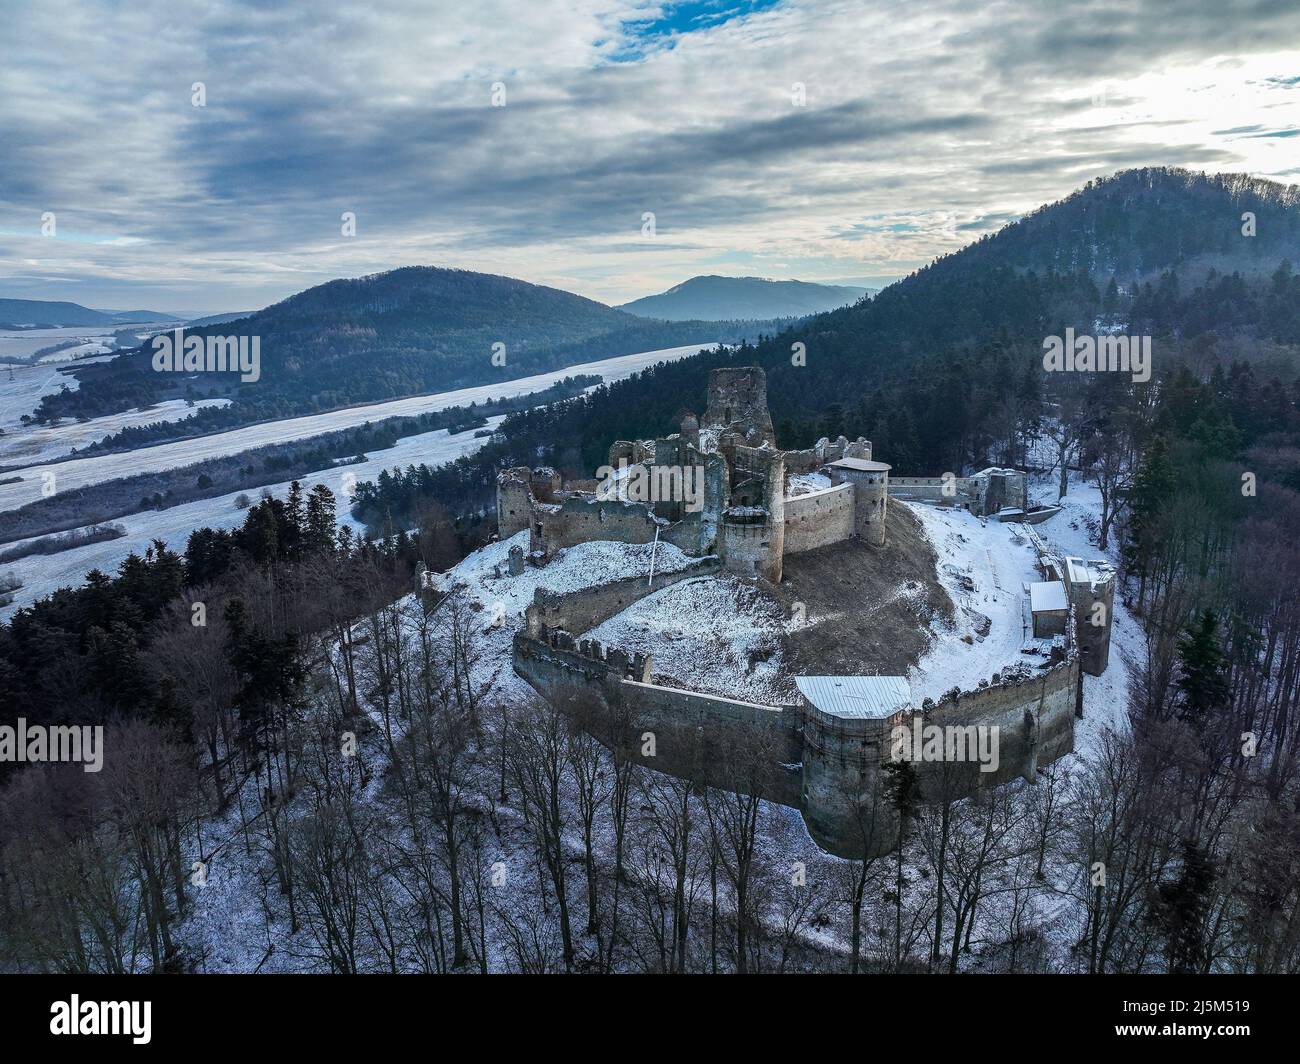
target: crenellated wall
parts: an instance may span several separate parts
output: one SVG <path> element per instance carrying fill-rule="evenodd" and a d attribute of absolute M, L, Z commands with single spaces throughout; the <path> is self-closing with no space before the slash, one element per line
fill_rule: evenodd
<path fill-rule="evenodd" d="M 879 770 L 894 754 L 890 734 L 895 726 L 931 725 L 964 730 L 986 729 L 996 737 L 997 771 L 981 772 L 976 762 L 917 760 L 915 764 L 922 800 L 959 797 L 1021 777 L 1033 781 L 1038 768 L 1073 751 L 1080 665 L 1071 645 L 1061 652 L 1059 660 L 1028 675 L 1013 675 L 883 718 L 845 719 L 808 706 L 766 706 L 652 683 L 652 659 L 545 625 L 542 617 L 561 618 L 576 625 L 606 620 L 623 595 L 636 594 L 637 587 L 627 586 L 602 594 L 594 588 L 569 596 L 539 596 L 529 613 L 529 627 L 514 638 L 514 671 L 561 710 L 580 714 L 577 722 L 607 746 L 667 774 L 748 793 L 801 810 L 813 840 L 829 852 L 851 857 L 887 850 L 894 837 L 885 812 L 870 841 L 861 829 L 864 795 L 878 794 Z M 693 570 L 673 575 L 677 580 L 699 574 Z"/>
<path fill-rule="evenodd" d="M 794 808 L 800 807 L 801 776 L 798 765 L 800 711 L 795 707 L 771 707 L 649 683 L 631 675 L 643 666 L 647 674 L 650 662 L 589 640 L 575 641 L 565 633 L 552 633 L 549 643 L 520 634 L 515 641 L 514 670 L 558 709 L 578 713 L 581 725 L 604 744 L 659 772 L 709 785 L 760 795 L 768 800 Z M 600 711 L 592 713 L 592 695 Z"/>
<path fill-rule="evenodd" d="M 860 841 L 863 795 L 870 792 L 869 781 L 892 756 L 892 730 L 897 726 L 912 730 L 917 717 L 921 726 L 969 729 L 996 729 L 997 770 L 984 773 L 976 761 L 914 761 L 922 802 L 966 796 L 982 788 L 1005 784 L 1019 777 L 1033 783 L 1037 769 L 1073 751 L 1079 661 L 1072 655 L 1033 676 L 1016 678 L 957 693 L 886 718 L 845 720 L 811 710 L 804 719 L 802 756 L 804 785 L 802 810 L 811 835 L 822 847 L 840 855 Z"/>

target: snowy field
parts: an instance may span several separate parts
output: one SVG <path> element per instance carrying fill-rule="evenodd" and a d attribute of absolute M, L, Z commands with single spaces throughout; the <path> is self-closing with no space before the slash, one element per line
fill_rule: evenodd
<path fill-rule="evenodd" d="M 106 438 L 127 427 L 138 427 L 163 422 L 179 421 L 193 416 L 199 408 L 230 405 L 229 398 L 199 400 L 191 404 L 181 399 L 164 401 L 144 409 L 136 408 L 117 414 L 80 421 L 65 421 L 56 426 L 23 426 L 5 431 L 6 435 L 0 438 L 0 467 L 48 463 L 67 456 L 74 450 L 81 449 Z M 76 384 L 76 379 L 60 375 L 61 379 Z"/>
<path fill-rule="evenodd" d="M 325 413 L 253 425 L 197 438 L 173 441 L 118 454 L 100 455 L 59 462 L 54 470 L 60 491 L 141 473 L 169 469 L 269 444 L 288 442 L 396 416 L 409 416 L 492 399 L 509 398 L 541 391 L 571 375 L 598 374 L 607 382 L 620 380 L 658 362 L 672 361 L 693 355 L 711 343 L 651 351 L 565 367 L 555 371 L 514 380 L 374 404 L 351 407 Z M 0 509 L 12 509 L 41 497 L 41 465 L 33 465 L 10 473 L 22 477 L 21 483 L 0 485 Z M 5 443 L 22 445 L 19 433 Z"/>
<path fill-rule="evenodd" d="M 19 434 L 28 431 L 21 424 L 21 417 L 34 411 L 43 396 L 56 393 L 65 387 L 72 392 L 78 389 L 80 383 L 75 377 L 59 372 L 58 368 L 44 364 L 30 365 L 0 365 L 0 428 L 7 435 L 0 438 L 0 446 L 10 447 Z"/>
<path fill-rule="evenodd" d="M 117 333 L 127 330 L 141 338 L 148 334 L 165 328 L 174 323 L 138 323 L 132 322 L 22 330 L 0 330 L 0 360 L 15 360 L 21 362 L 31 362 L 38 351 L 74 340 L 80 341 L 79 345 L 41 357 L 39 363 L 65 362 L 116 350 Z"/>
<path fill-rule="evenodd" d="M 108 326 L 80 326 L 25 330 L 0 330 L 0 359 L 28 361 L 39 350 L 72 340 L 81 340 L 83 348 L 91 345 L 100 346 L 107 350 L 112 343 L 115 332 L 127 326 L 120 324 Z M 66 352 L 58 352 L 61 356 L 78 349 L 69 347 Z"/>
<path fill-rule="evenodd" d="M 0 622 L 7 620 L 13 612 L 62 587 L 81 585 L 87 572 L 96 568 L 112 574 L 130 552 L 142 553 L 154 539 L 163 539 L 172 550 L 183 551 L 190 533 L 200 527 L 233 528 L 243 523 L 246 512 L 235 507 L 235 499 L 242 494 L 256 501 L 265 489 L 281 499 L 287 495 L 291 483 L 287 481 L 262 488 L 251 488 L 162 510 L 129 515 L 112 521 L 127 528 L 127 536 L 49 555 L 34 555 L 0 566 L 0 572 L 13 573 L 24 582 L 11 605 L 0 609 Z M 404 438 L 393 448 L 372 453 L 364 463 L 344 465 L 300 477 L 304 493 L 322 482 L 335 494 L 338 522 L 360 531 L 362 526 L 349 516 L 348 484 L 374 478 L 382 470 L 419 463 L 441 464 L 477 450 L 486 441 L 469 430 L 450 437 L 445 429 Z M 488 428 L 495 428 L 503 419 L 503 415 L 488 419 Z M 349 474 L 355 479 L 349 483 L 343 479 Z"/>

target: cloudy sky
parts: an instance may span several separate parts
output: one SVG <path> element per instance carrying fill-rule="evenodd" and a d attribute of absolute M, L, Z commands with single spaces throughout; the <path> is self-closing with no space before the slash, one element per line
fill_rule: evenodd
<path fill-rule="evenodd" d="M 270 0 L 0 0 L 0 296 L 71 300 L 95 307 L 212 312 L 256 308 L 322 281 L 420 263 L 504 273 L 617 304 L 701 273 L 820 279 L 893 278 L 1101 175 L 1132 166 L 1166 164 L 1300 181 L 1300 4 L 1293 0 L 778 0 L 694 0 L 681 4 L 618 0 L 333 0 L 291 5 Z M 355 236 L 342 235 L 344 211 L 356 215 Z M 41 235 L 46 212 L 54 214 L 54 234 Z"/>

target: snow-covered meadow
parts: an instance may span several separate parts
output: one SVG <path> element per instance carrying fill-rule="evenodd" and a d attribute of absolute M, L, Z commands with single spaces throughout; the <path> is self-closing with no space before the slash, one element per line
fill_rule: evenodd
<path fill-rule="evenodd" d="M 44 473 L 53 473 L 57 491 L 143 473 L 182 466 L 269 444 L 291 441 L 387 418 L 433 411 L 541 391 L 570 375 L 597 374 L 606 382 L 622 379 L 651 365 L 696 354 L 699 344 L 605 359 L 516 380 L 245 427 L 238 430 L 119 453 L 31 465 L 5 474 L 0 480 L 22 479 L 0 484 L 0 509 L 13 509 L 41 497 Z M 0 609 L 0 622 L 16 610 L 63 586 L 78 586 L 92 568 L 112 573 L 131 551 L 142 552 L 154 539 L 162 539 L 173 549 L 182 550 L 190 532 L 200 527 L 229 528 L 242 523 L 245 514 L 234 505 L 239 494 L 258 495 L 262 489 L 236 492 L 158 511 L 147 511 L 115 519 L 127 529 L 127 536 L 55 554 L 31 556 L 3 567 L 24 582 L 11 605 Z M 299 478 L 305 489 L 322 482 L 337 495 L 340 522 L 358 527 L 348 513 L 348 477 L 354 482 L 373 478 L 382 470 L 422 463 L 434 465 L 450 462 L 481 447 L 484 439 L 471 430 L 450 437 L 444 429 L 403 438 L 395 447 L 368 455 L 365 463 L 338 466 Z M 0 412 L 16 421 L 25 403 L 56 389 L 68 378 L 45 367 L 15 367 L 15 381 L 4 391 L 5 371 L 0 371 Z M 100 429 L 105 436 L 125 423 L 126 414 L 44 430 L 27 429 L 0 437 L 0 465 L 8 448 L 27 445 L 48 448 L 84 429 L 87 438 Z M 283 496 L 290 485 L 286 482 L 267 486 L 272 495 Z M 488 426 L 495 429 L 502 417 L 489 418 Z"/>
<path fill-rule="evenodd" d="M 13 572 L 23 583 L 9 606 L 0 609 L 0 622 L 8 618 L 13 612 L 62 587 L 78 585 L 92 568 L 112 573 L 131 552 L 140 553 L 156 539 L 162 539 L 172 550 L 183 551 L 190 532 L 200 527 L 227 529 L 243 524 L 246 514 L 234 501 L 244 494 L 255 501 L 264 491 L 282 499 L 288 493 L 291 482 L 286 481 L 261 488 L 241 490 L 156 511 L 145 511 L 113 519 L 127 530 L 126 536 L 48 555 L 32 555 L 4 565 L 3 573 Z M 349 485 L 376 477 L 380 471 L 422 462 L 436 465 L 452 461 L 481 447 L 484 440 L 471 429 L 451 436 L 444 429 L 400 439 L 395 447 L 372 453 L 365 462 L 342 465 L 298 478 L 304 492 L 322 483 L 335 494 L 337 520 L 359 532 L 363 527 L 350 516 Z M 488 428 L 495 428 L 504 417 L 488 418 Z"/>

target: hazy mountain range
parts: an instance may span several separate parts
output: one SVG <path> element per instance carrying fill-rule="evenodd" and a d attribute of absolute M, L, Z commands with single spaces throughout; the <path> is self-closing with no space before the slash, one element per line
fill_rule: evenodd
<path fill-rule="evenodd" d="M 670 320 L 724 320 L 793 317 L 800 317 L 832 309 L 855 302 L 870 290 L 863 287 L 838 286 L 791 280 L 774 280 L 756 277 L 730 277 L 707 275 L 694 277 L 659 294 L 644 297 L 622 305 L 618 309 L 640 316 Z"/>
<path fill-rule="evenodd" d="M 120 311 L 91 309 L 71 302 L 0 298 L 0 327 L 44 327 L 107 326 L 145 322 L 178 321 L 182 319 L 170 314 L 146 310 Z"/>

